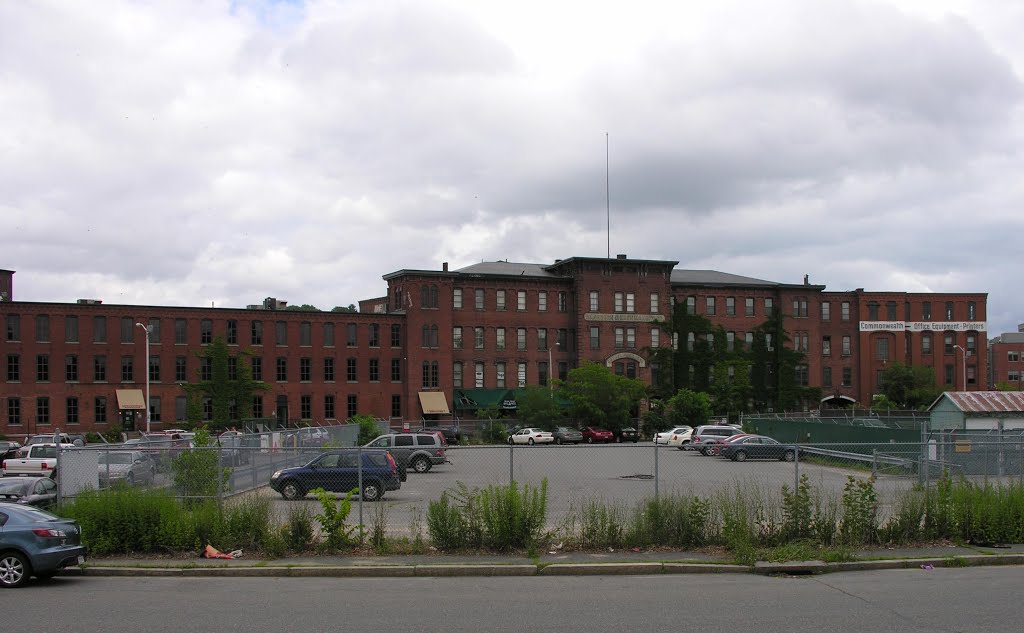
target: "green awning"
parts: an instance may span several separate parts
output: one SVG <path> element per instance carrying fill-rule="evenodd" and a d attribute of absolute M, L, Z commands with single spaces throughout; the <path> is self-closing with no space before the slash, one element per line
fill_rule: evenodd
<path fill-rule="evenodd" d="M 496 408 L 503 410 L 513 410 L 517 409 L 515 390 L 499 388 L 495 389 L 481 388 L 455 389 L 453 397 L 454 406 L 457 410 L 472 411 L 481 409 Z"/>

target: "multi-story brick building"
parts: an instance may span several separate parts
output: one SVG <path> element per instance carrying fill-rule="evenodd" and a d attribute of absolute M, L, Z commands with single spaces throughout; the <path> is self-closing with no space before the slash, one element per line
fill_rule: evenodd
<path fill-rule="evenodd" d="M 1020 324 L 1017 332 L 1004 333 L 990 340 L 988 347 L 989 372 L 988 377 L 989 388 L 994 389 L 1001 383 L 1007 383 L 1020 391 L 1024 385 L 1024 324 Z"/>
<path fill-rule="evenodd" d="M 878 374 L 892 361 L 932 366 L 941 385 L 983 390 L 986 358 L 985 294 L 831 292 L 811 283 L 783 284 L 708 270 L 675 270 L 676 261 L 630 259 L 621 254 L 614 259 L 573 257 L 547 265 L 489 261 L 456 270 L 401 270 L 385 275 L 387 295 L 362 301 L 358 313 L 295 311 L 272 299 L 246 309 L 112 305 L 84 300 L 73 303 L 13 302 L 13 271 L 0 271 L 0 286 L 8 293 L 0 308 L 6 329 L 0 354 L 5 364 L 0 389 L 0 433 L 15 435 L 55 428 L 104 429 L 115 423 L 142 428 L 141 399 L 147 367 L 145 338 L 149 330 L 150 421 L 154 429 L 177 425 L 187 415 L 183 383 L 195 382 L 206 367 L 197 354 L 216 337 L 222 337 L 270 388 L 254 397 L 254 415 L 315 422 L 344 419 L 356 413 L 410 420 L 436 415 L 469 414 L 481 405 L 505 402 L 507 391 L 526 385 L 544 385 L 586 361 L 603 363 L 618 373 L 652 383 L 655 377 L 644 350 L 673 345 L 661 321 L 667 320 L 676 303 L 724 328 L 731 344 L 751 341 L 751 333 L 774 310 L 782 310 L 791 345 L 807 354 L 797 376 L 805 385 L 820 386 L 827 402 L 868 402 L 877 391 Z"/>

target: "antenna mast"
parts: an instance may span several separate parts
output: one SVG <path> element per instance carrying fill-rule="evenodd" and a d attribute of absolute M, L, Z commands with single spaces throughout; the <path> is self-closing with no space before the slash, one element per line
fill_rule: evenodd
<path fill-rule="evenodd" d="M 609 150 L 609 136 L 606 131 L 606 210 L 607 232 L 607 258 L 610 259 L 610 197 L 609 174 L 609 159 L 610 155 Z"/>

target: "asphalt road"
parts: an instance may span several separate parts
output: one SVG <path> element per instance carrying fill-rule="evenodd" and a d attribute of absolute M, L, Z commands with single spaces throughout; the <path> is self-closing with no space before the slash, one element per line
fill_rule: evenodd
<path fill-rule="evenodd" d="M 4 630 L 160 633 L 207 631 L 256 633 L 364 631 L 444 632 L 453 633 L 548 631 L 562 633 L 595 633 L 631 631 L 699 631 L 703 633 L 818 633 L 826 629 L 862 633 L 922 633 L 926 632 L 1017 633 L 1024 618 L 1024 604 L 1017 598 L 1024 579 L 1024 566 L 852 572 L 811 577 L 766 577 L 750 575 L 668 575 L 625 577 L 443 578 L 340 579 L 320 578 L 177 578 L 63 577 L 0 593 Z"/>
<path fill-rule="evenodd" d="M 426 474 L 409 473 L 400 490 L 387 493 L 381 504 L 364 504 L 364 524 L 369 525 L 378 505 L 387 510 L 389 531 L 393 534 L 409 534 L 417 517 L 424 531 L 427 505 L 461 482 L 472 488 L 481 488 L 491 484 L 507 484 L 512 476 L 518 482 L 538 486 L 545 477 L 548 481 L 549 528 L 559 527 L 588 499 L 599 499 L 632 508 L 636 500 L 655 494 L 655 473 L 660 494 L 678 493 L 687 495 L 740 494 L 778 500 L 783 485 L 794 486 L 797 474 L 806 474 L 813 488 L 838 501 L 850 474 L 865 478 L 869 473 L 840 467 L 808 463 L 795 464 L 777 461 L 751 461 L 739 463 L 688 451 L 641 442 L 637 444 L 521 446 L 452 447 L 446 452 L 452 463 L 436 466 Z M 916 478 L 885 476 L 876 483 L 884 514 L 888 503 L 916 482 Z M 316 511 L 319 504 L 311 497 L 299 502 L 285 501 L 265 487 L 260 493 L 274 497 L 275 512 L 283 518 L 294 503 L 307 503 Z M 268 480 L 272 470 L 261 461 L 263 482 Z M 275 463 L 282 464 L 293 457 L 278 455 Z"/>

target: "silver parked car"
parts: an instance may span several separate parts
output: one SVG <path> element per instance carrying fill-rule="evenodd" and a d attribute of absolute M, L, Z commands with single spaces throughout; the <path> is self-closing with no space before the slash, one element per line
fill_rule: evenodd
<path fill-rule="evenodd" d="M 129 486 L 146 484 L 151 485 L 155 478 L 156 464 L 146 453 L 139 451 L 101 451 L 98 456 L 99 486 L 104 487 L 121 482 Z"/>
<path fill-rule="evenodd" d="M 567 427 L 556 427 L 553 433 L 555 444 L 565 444 L 570 443 L 577 444 L 583 442 L 583 435 L 579 430 Z"/>

